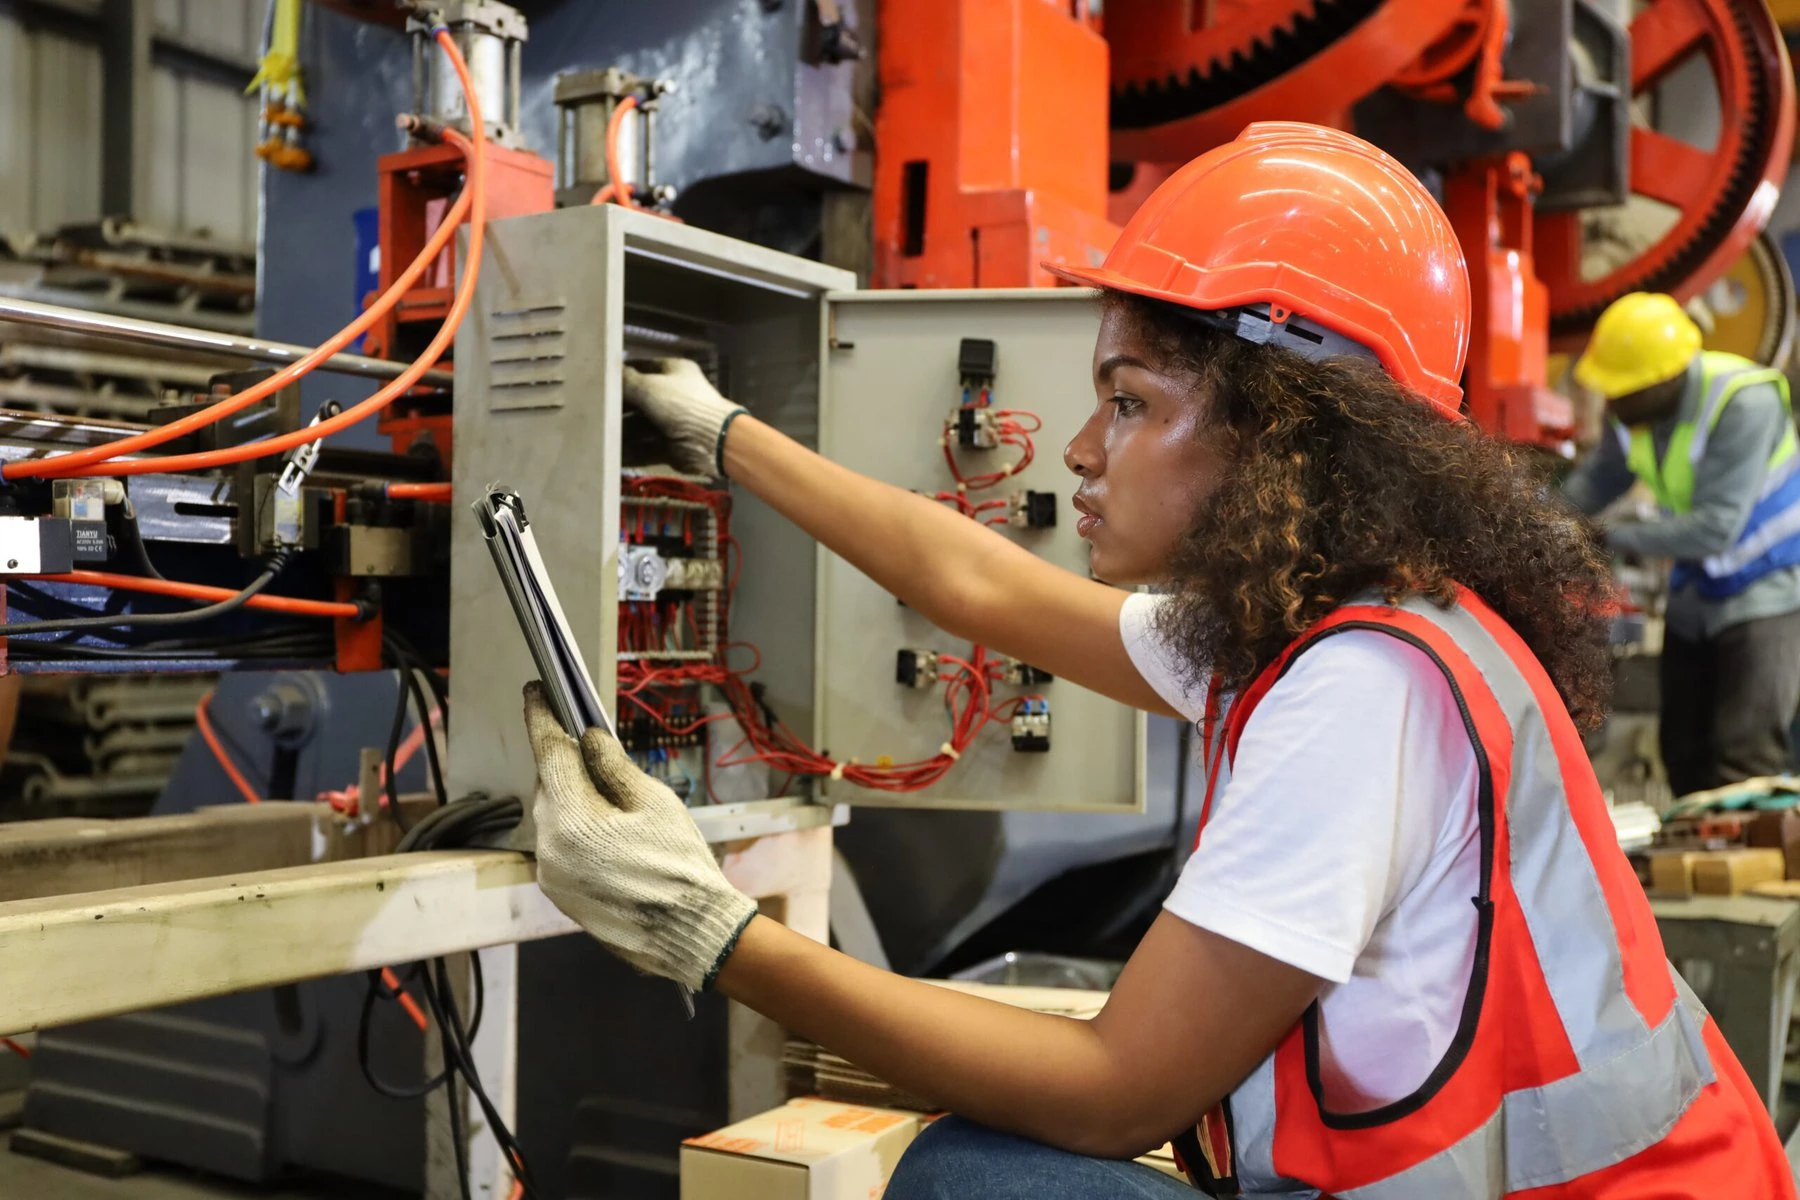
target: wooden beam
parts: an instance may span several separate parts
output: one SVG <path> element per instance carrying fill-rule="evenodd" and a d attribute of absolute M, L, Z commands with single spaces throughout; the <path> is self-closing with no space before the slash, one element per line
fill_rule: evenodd
<path fill-rule="evenodd" d="M 352 820 L 321 803 L 269 801 L 256 805 L 239 804 L 203 807 L 191 813 L 122 819 L 57 818 L 0 825 L 0 902 L 85 892 L 368 857 L 392 852 L 400 832 L 391 819 Z M 401 798 L 410 822 L 436 802 L 425 796 Z"/>
<path fill-rule="evenodd" d="M 577 929 L 536 887 L 534 859 L 516 852 L 471 850 L 415 853 L 245 871 L 239 874 L 0 902 L 0 978 L 21 983 L 0 990 L 0 1033 L 16 1033 L 266 986 L 356 971 L 573 932 Z M 823 826 L 722 846 L 725 875 L 777 918 L 822 941 L 827 935 L 825 912 L 831 865 L 831 828 Z M 232 814 L 223 824 L 243 830 L 281 828 L 271 854 L 287 853 L 298 825 L 265 815 L 247 816 L 268 804 L 215 810 Z M 365 837 L 390 823 L 365 826 Z"/>
<path fill-rule="evenodd" d="M 30 982 L 0 990 L 0 1031 L 19 1032 L 281 983 L 332 975 L 574 931 L 575 927 L 536 888 L 534 861 L 512 851 L 423 852 L 268 871 L 231 878 L 193 880 L 0 904 L 0 978 Z"/>

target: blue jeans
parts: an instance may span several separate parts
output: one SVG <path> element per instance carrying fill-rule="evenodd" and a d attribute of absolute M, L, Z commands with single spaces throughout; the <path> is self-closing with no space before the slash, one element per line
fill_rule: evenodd
<path fill-rule="evenodd" d="M 959 1117 L 948 1116 L 930 1125 L 903 1155 L 884 1194 L 884 1200 L 1195 1200 L 1199 1193 L 1181 1181 L 1140 1163 L 1092 1158 L 1059 1150 L 1030 1140 L 994 1131 Z"/>

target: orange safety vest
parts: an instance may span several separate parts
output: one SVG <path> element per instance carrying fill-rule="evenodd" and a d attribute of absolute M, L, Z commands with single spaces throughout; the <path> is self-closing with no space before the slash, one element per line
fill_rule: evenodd
<path fill-rule="evenodd" d="M 1232 755 L 1252 710 L 1298 655 L 1325 637 L 1366 628 L 1396 637 L 1430 655 L 1449 682 L 1477 757 L 1483 862 L 1474 966 L 1458 1031 L 1443 1060 L 1415 1094 L 1370 1112 L 1332 1113 L 1321 1099 L 1317 1003 L 1262 1064 L 1176 1148 L 1195 1185 L 1218 1195 L 1385 1200 L 1720 1197 L 1795 1198 L 1792 1171 L 1761 1099 L 1698 1000 L 1667 961 L 1650 906 L 1622 851 L 1577 730 L 1547 674 L 1520 638 L 1484 603 L 1465 589 L 1451 610 L 1417 599 L 1392 609 L 1377 602 L 1343 606 L 1294 643 L 1243 692 L 1208 742 L 1213 763 Z"/>

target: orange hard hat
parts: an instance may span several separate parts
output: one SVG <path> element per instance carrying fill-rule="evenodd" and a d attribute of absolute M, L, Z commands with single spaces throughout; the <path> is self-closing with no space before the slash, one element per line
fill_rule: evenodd
<path fill-rule="evenodd" d="M 1240 336 L 1256 342 L 1274 342 L 1313 358 L 1346 353 L 1372 355 L 1396 379 L 1449 414 L 1458 412 L 1470 324 L 1470 289 L 1461 248 L 1443 212 L 1421 183 L 1396 160 L 1364 140 L 1334 129 L 1302 123 L 1268 122 L 1249 125 L 1237 139 L 1188 162 L 1158 187 L 1126 224 L 1101 267 L 1085 269 L 1045 263 L 1047 270 L 1074 283 L 1123 291 L 1207 312 Z"/>

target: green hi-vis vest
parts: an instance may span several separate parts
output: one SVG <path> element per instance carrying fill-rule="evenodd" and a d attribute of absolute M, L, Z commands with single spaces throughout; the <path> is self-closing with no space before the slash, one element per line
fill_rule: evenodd
<path fill-rule="evenodd" d="M 1684 397 L 1681 415 L 1659 465 L 1650 426 L 1644 425 L 1629 430 L 1615 422 L 1616 432 L 1626 444 L 1628 466 L 1636 477 L 1648 486 L 1662 509 L 1680 515 L 1692 510 L 1695 467 L 1705 452 L 1706 444 L 1729 400 L 1743 387 L 1763 383 L 1775 383 L 1790 417 L 1787 429 L 1767 463 L 1772 474 L 1800 450 L 1791 419 L 1791 401 L 1787 381 L 1780 371 L 1762 367 L 1737 355 L 1705 350 L 1702 354 L 1697 406 Z"/>

